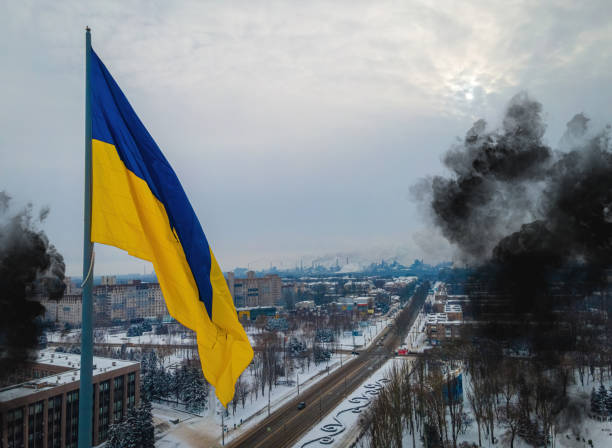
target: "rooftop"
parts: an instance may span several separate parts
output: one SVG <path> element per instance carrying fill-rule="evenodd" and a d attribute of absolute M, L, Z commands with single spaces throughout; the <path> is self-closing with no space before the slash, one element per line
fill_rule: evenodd
<path fill-rule="evenodd" d="M 459 320 L 448 320 L 448 317 L 446 313 L 431 313 L 426 315 L 426 324 L 430 324 L 432 325 L 441 323 L 450 324 L 459 324 L 462 322 Z"/>
<path fill-rule="evenodd" d="M 76 354 L 54 352 L 51 348 L 40 351 L 34 363 L 41 365 L 49 365 L 65 367 L 71 369 L 64 372 L 51 375 L 46 377 L 35 379 L 19 384 L 10 386 L 0 389 L 0 403 L 9 401 L 36 393 L 42 390 L 49 390 L 56 386 L 79 382 L 80 372 L 80 355 Z M 94 377 L 105 372 L 139 364 L 139 362 L 119 360 L 93 356 L 93 375 Z"/>
<path fill-rule="evenodd" d="M 459 313 L 462 312 L 462 309 L 460 305 L 454 304 L 446 303 L 444 308 L 444 312 L 447 313 L 451 312 L 455 313 Z"/>

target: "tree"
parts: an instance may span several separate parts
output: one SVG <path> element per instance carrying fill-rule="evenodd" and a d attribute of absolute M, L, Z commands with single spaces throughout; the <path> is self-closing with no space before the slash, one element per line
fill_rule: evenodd
<path fill-rule="evenodd" d="M 236 394 L 239 398 L 243 409 L 244 409 L 246 400 L 250 392 L 250 390 L 248 382 L 243 379 L 242 374 L 238 379 L 236 386 Z"/>
<path fill-rule="evenodd" d="M 207 401 L 209 389 L 208 384 L 202 376 L 201 372 L 197 369 L 190 368 L 192 369 L 186 369 L 181 386 L 182 390 L 182 398 L 187 410 L 197 413 L 204 409 Z"/>
<path fill-rule="evenodd" d="M 477 425 L 478 437 L 478 446 L 482 446 L 481 430 L 481 426 L 484 419 L 484 386 L 482 377 L 475 370 L 470 377 L 470 382 L 467 391 L 467 397 Z"/>
<path fill-rule="evenodd" d="M 288 288 L 283 288 L 282 292 L 281 303 L 287 310 L 295 310 L 296 294 L 294 290 L 293 287 L 286 287 Z"/>
<path fill-rule="evenodd" d="M 109 438 L 106 445 L 109 448 L 154 448 L 154 428 L 152 418 L 151 403 L 144 397 L 137 408 L 130 408 L 125 420 L 119 423 L 112 424 L 109 429 Z"/>
<path fill-rule="evenodd" d="M 137 428 L 140 440 L 140 447 L 145 448 L 153 448 L 155 440 L 154 437 L 154 427 L 152 419 L 152 406 L 149 400 L 144 397 L 136 411 L 137 419 Z"/>

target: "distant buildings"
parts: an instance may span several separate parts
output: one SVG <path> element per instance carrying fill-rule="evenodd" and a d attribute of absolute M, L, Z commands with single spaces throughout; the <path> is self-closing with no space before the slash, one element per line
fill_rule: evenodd
<path fill-rule="evenodd" d="M 70 295 L 66 294 L 58 301 L 49 299 L 45 297 L 40 300 L 41 304 L 45 307 L 45 313 L 44 318 L 48 321 L 56 322 L 63 325 L 68 324 L 72 326 L 78 326 L 81 324 L 82 312 L 82 300 L 81 295 Z"/>
<path fill-rule="evenodd" d="M 116 276 L 107 276 L 103 275 L 102 277 L 101 275 L 101 283 L 99 283 L 103 286 L 112 286 L 117 285 L 117 280 Z"/>
<path fill-rule="evenodd" d="M 228 286 L 236 307 L 252 307 L 271 306 L 277 303 L 281 299 L 282 287 L 282 281 L 278 275 L 274 274 L 269 274 L 262 277 L 256 277 L 254 271 L 247 271 L 247 278 L 236 278 L 233 272 L 229 272 L 225 276 Z"/>
<path fill-rule="evenodd" d="M 460 329 L 461 321 L 457 321 L 449 320 L 447 313 L 431 313 L 426 316 L 425 326 L 427 337 L 430 343 L 435 345 L 442 341 L 460 337 Z"/>
<path fill-rule="evenodd" d="M 94 303 L 94 317 L 96 325 L 101 326 L 119 322 L 127 322 L 140 319 L 166 320 L 170 318 L 160 287 L 159 283 L 145 283 L 138 281 L 133 281 L 127 284 L 117 284 L 114 276 L 103 277 L 103 284 L 94 287 L 93 295 Z M 45 319 L 62 325 L 81 326 L 82 298 L 79 290 L 79 294 L 65 294 L 63 298 L 57 301 L 44 296 L 37 298 L 45 308 Z"/>
<path fill-rule="evenodd" d="M 248 320 L 255 321 L 261 316 L 268 318 L 272 318 L 277 317 L 277 308 L 273 306 L 269 306 L 265 307 L 249 307 L 237 308 L 237 312 L 239 320 L 242 321 Z"/>
<path fill-rule="evenodd" d="M 434 293 L 432 307 L 434 312 L 426 315 L 425 319 L 425 329 L 428 341 L 432 344 L 436 345 L 445 340 L 451 340 L 460 337 L 461 330 L 461 326 L 463 322 L 463 311 L 461 305 L 454 301 L 450 301 L 444 284 Z"/>
<path fill-rule="evenodd" d="M 55 448 L 64 447 L 71 448 L 77 446 L 80 361 L 80 355 L 58 353 L 48 350 L 44 350 L 39 353 L 38 358 L 19 374 L 24 382 L 0 389 L 0 416 L 1 420 L 0 447 L 38 447 Z M 93 384 L 94 392 L 93 415 L 93 446 L 108 440 L 110 424 L 123 420 L 129 408 L 136 406 L 139 401 L 140 366 L 138 362 L 125 361 L 94 357 Z"/>
<path fill-rule="evenodd" d="M 295 305 L 295 309 L 298 310 L 313 310 L 315 307 L 315 302 L 311 300 L 306 300 L 304 301 L 296 302 Z"/>
<path fill-rule="evenodd" d="M 159 283 L 143 283 L 139 281 L 134 281 L 128 284 L 101 285 L 94 288 L 95 302 L 99 304 L 99 308 L 101 312 L 101 316 L 106 319 L 111 323 L 118 322 L 130 321 L 138 319 L 147 319 L 162 320 L 169 316 Z"/>

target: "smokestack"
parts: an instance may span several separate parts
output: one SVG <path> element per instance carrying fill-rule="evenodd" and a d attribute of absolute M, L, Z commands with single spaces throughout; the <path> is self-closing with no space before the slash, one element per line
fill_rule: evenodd
<path fill-rule="evenodd" d="M 32 299 L 37 291 L 46 294 L 52 299 L 57 300 L 62 297 L 65 287 L 63 280 L 65 267 L 62 257 L 50 243 L 43 231 L 37 229 L 36 225 L 43 222 L 50 210 L 44 208 L 35 220 L 32 215 L 32 207 L 30 203 L 23 209 L 12 213 L 10 206 L 10 197 L 4 192 L 0 190 L 0 378 L 5 377 L 9 372 L 13 372 L 33 356 L 41 331 L 40 319 L 44 312 L 44 307 L 37 301 Z"/>

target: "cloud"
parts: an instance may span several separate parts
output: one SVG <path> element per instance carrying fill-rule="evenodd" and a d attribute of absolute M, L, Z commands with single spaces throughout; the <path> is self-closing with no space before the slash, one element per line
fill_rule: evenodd
<path fill-rule="evenodd" d="M 611 25 L 605 0 L 576 6 L 573 2 L 507 2 L 503 5 L 485 1 L 337 2 L 203 2 L 123 1 L 85 2 L 71 0 L 60 2 L 12 1 L 0 21 L 0 48 L 5 56 L 0 81 L 4 85 L 0 149 L 4 162 L 0 168 L 4 188 L 50 205 L 49 233 L 67 258 L 69 271 L 79 265 L 81 208 L 83 116 L 83 26 L 92 26 L 95 47 L 177 172 L 223 264 L 260 257 L 251 253 L 249 239 L 258 239 L 257 251 L 276 253 L 289 246 L 295 251 L 326 250 L 336 240 L 361 241 L 381 232 L 391 244 L 402 234 L 407 242 L 420 224 L 406 198 L 408 186 L 424 172 L 435 172 L 440 156 L 475 118 L 484 116 L 495 123 L 497 111 L 516 91 L 526 88 L 550 107 L 550 134 L 555 138 L 578 107 L 594 117 L 606 113 L 612 96 L 609 90 Z M 561 89 L 573 93 L 560 98 L 555 94 Z M 108 267 L 116 255 L 108 255 Z"/>

